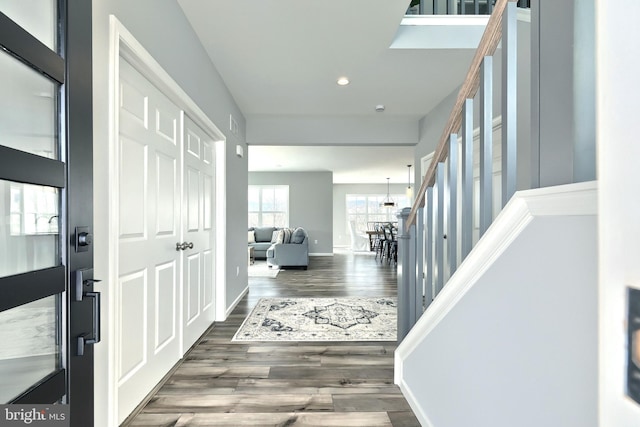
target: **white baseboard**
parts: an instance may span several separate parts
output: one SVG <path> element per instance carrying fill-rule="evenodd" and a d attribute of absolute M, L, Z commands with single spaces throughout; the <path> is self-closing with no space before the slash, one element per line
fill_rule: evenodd
<path fill-rule="evenodd" d="M 419 422 L 422 427 L 433 427 L 434 425 L 430 420 L 426 414 L 422 410 L 422 405 L 402 380 L 400 383 L 397 383 L 403 395 L 409 404 L 411 408 Z"/>
<path fill-rule="evenodd" d="M 433 427 L 433 425 L 422 409 L 422 406 L 415 397 L 411 390 L 403 380 L 403 372 L 404 358 L 395 351 L 394 358 L 394 382 L 400 389 L 403 395 L 409 404 L 420 423 L 424 427 Z"/>
<path fill-rule="evenodd" d="M 328 256 L 332 256 L 335 254 L 331 253 L 309 253 L 309 256 L 317 257 Z"/>
<path fill-rule="evenodd" d="M 241 300 L 249 291 L 249 287 L 247 284 L 247 286 L 225 312 L 225 321 L 231 313 L 235 308 Z"/>

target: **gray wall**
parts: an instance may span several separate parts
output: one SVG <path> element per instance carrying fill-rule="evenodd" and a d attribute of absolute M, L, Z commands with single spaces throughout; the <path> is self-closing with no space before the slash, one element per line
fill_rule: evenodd
<path fill-rule="evenodd" d="M 309 233 L 309 253 L 314 254 L 333 254 L 333 220 L 332 216 L 333 196 L 333 172 L 249 172 L 248 185 L 289 185 L 289 227 L 303 227 Z M 244 231 L 246 234 L 247 222 L 245 219 Z"/>
<path fill-rule="evenodd" d="M 595 159 L 595 11 L 594 0 L 567 1 L 535 0 L 532 4 L 532 51 L 535 66 L 532 70 L 533 91 L 532 106 L 534 129 L 533 144 L 537 149 L 540 162 L 538 179 L 540 187 L 592 180 L 596 178 Z"/>
<path fill-rule="evenodd" d="M 339 145 L 343 144 L 354 145 L 384 145 L 395 144 L 410 145 L 414 144 L 418 136 L 418 129 L 414 118 L 386 118 L 380 121 L 378 117 L 360 117 L 324 116 L 318 117 L 294 115 L 296 116 L 264 115 L 251 117 L 247 130 L 247 142 L 253 145 Z"/>
<path fill-rule="evenodd" d="M 458 87 L 443 100 L 428 114 L 420 120 L 420 135 L 418 144 L 416 146 L 414 163 L 416 166 L 414 169 L 415 182 L 421 182 L 421 158 L 432 152 L 436 149 L 443 131 L 446 123 L 453 108 L 460 88 Z"/>
<path fill-rule="evenodd" d="M 346 247 L 350 246 L 351 242 L 346 212 L 346 194 L 387 194 L 387 184 L 333 184 L 333 239 L 335 247 Z M 406 184 L 391 184 L 389 187 L 391 194 L 404 194 L 407 188 Z M 403 206 L 399 206 L 396 210 L 403 208 Z"/>

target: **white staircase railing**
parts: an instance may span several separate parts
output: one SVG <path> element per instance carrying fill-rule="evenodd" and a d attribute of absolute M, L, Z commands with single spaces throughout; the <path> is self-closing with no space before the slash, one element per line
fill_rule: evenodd
<path fill-rule="evenodd" d="M 444 14 L 451 15 L 490 15 L 494 11 L 496 0 L 413 0 L 410 4 L 406 14 L 413 15 L 440 15 Z M 517 0 L 518 7 L 523 8 L 530 8 L 531 0 Z"/>
<path fill-rule="evenodd" d="M 488 228 L 497 212 L 493 209 L 494 193 L 501 194 L 501 206 L 506 205 L 516 191 L 517 69 L 517 0 L 497 0 L 492 7 L 492 13 L 433 158 L 411 209 L 406 209 L 399 213 L 398 284 L 398 341 L 403 339 L 471 250 L 474 243 Z M 493 103 L 493 56 L 502 42 L 501 103 L 502 115 L 500 157 L 501 185 L 494 185 L 493 124 L 494 120 Z M 474 145 L 474 98 L 479 90 L 480 143 Z M 479 164 L 479 170 L 474 174 L 474 160 Z M 474 237 L 475 226 L 479 231 Z"/>

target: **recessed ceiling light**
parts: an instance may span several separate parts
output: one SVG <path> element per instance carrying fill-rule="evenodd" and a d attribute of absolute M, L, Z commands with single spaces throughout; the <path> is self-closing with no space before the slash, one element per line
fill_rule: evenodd
<path fill-rule="evenodd" d="M 385 106 L 381 104 L 375 106 L 375 111 L 379 112 L 383 112 L 385 110 Z"/>
<path fill-rule="evenodd" d="M 346 77 L 341 77 L 337 79 L 337 84 L 341 86 L 344 86 L 349 84 L 349 79 Z"/>

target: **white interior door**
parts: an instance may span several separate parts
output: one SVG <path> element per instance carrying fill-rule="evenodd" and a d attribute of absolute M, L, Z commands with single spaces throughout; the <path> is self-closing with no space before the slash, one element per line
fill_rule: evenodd
<path fill-rule="evenodd" d="M 183 251 L 183 351 L 186 352 L 190 347 L 214 321 L 214 228 L 215 210 L 213 205 L 215 188 L 214 175 L 214 141 L 188 117 L 184 116 L 184 159 L 183 192 L 183 241 L 186 245 Z"/>
<path fill-rule="evenodd" d="M 137 405 L 181 357 L 179 304 L 180 252 L 176 251 L 176 243 L 180 237 L 180 191 L 181 185 L 180 162 L 180 109 L 121 57 L 120 64 L 119 93 L 118 195 L 119 205 L 118 270 L 116 289 L 116 361 L 118 381 L 118 422 L 122 422 Z"/>

